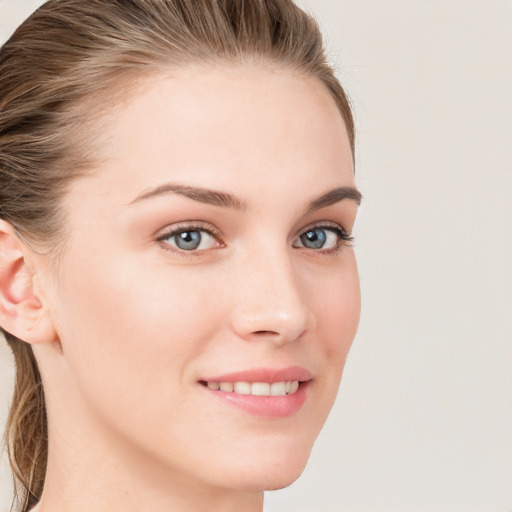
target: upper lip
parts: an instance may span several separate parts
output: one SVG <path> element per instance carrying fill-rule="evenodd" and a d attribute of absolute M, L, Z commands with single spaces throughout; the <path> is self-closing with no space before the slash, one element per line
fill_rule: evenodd
<path fill-rule="evenodd" d="M 290 366 L 281 368 L 269 368 L 261 367 L 214 376 L 202 379 L 203 381 L 208 382 L 266 382 L 270 383 L 286 381 L 308 381 L 312 379 L 312 375 L 307 369 L 297 366 Z"/>

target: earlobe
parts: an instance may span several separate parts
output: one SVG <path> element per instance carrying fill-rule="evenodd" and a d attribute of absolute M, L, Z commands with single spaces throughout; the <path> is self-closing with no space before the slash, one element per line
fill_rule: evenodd
<path fill-rule="evenodd" d="M 51 317 L 35 285 L 36 277 L 33 261 L 29 261 L 31 251 L 20 239 L 11 225 L 0 219 L 0 326 L 6 331 L 20 339 L 29 343 L 44 343 L 55 341 L 56 334 Z"/>

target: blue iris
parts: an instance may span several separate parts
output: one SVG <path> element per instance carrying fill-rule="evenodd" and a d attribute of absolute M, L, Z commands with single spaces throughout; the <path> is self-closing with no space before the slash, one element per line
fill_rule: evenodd
<path fill-rule="evenodd" d="M 175 237 L 176 246 L 183 250 L 195 250 L 200 246 L 202 237 L 199 231 L 183 231 L 183 232 L 176 234 Z"/>
<path fill-rule="evenodd" d="M 303 246 L 309 248 L 314 249 L 318 249 L 323 247 L 327 239 L 326 233 L 324 229 L 317 228 L 309 230 L 302 235 L 301 235 L 300 239 Z"/>

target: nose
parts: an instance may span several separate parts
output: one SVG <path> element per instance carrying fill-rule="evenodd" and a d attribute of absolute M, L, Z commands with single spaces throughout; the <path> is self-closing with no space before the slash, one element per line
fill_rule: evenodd
<path fill-rule="evenodd" d="M 282 254 L 278 255 L 274 253 L 259 257 L 255 255 L 246 261 L 239 272 L 236 286 L 238 291 L 234 295 L 236 302 L 232 310 L 232 327 L 238 336 L 247 341 L 268 341 L 281 345 L 298 339 L 306 332 L 313 329 L 315 324 L 315 319 L 306 302 L 307 290 L 301 285 L 300 274 L 294 267 L 289 255 Z"/>

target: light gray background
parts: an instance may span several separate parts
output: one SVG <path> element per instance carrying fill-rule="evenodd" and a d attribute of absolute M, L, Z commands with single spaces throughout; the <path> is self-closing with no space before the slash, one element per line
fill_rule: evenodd
<path fill-rule="evenodd" d="M 301 480 L 286 490 L 267 494 L 266 507 L 269 512 L 512 512 L 512 31 L 512 3 L 508 0 L 311 0 L 301 2 L 316 14 L 328 38 L 331 55 L 355 105 L 358 128 L 357 182 L 365 196 L 356 231 L 363 298 L 363 312 L 360 330 L 350 356 L 337 403 Z M 41 1 L 0 0 L 0 38 L 3 42 L 18 23 Z M 0 422 L 6 413 L 12 379 L 11 359 L 4 343 L 0 343 Z M 0 509 L 7 508 L 10 501 L 10 484 L 5 462 L 0 471 Z"/>

